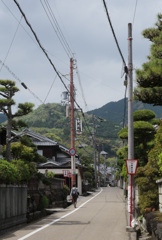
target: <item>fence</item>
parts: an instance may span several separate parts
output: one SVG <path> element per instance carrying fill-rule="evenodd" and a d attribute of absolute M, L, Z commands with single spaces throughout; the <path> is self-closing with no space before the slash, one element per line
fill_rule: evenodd
<path fill-rule="evenodd" d="M 11 185 L 1 184 L 0 187 L 0 232 L 14 226 L 25 223 L 26 221 L 27 201 L 27 186 L 25 185 L 21 185 L 19 186 L 15 185 Z"/>

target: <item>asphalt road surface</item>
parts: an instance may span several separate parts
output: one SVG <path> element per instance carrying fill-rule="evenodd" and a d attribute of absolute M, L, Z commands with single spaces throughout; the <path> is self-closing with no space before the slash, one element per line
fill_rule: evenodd
<path fill-rule="evenodd" d="M 78 201 L 76 210 L 72 205 L 65 209 L 56 209 L 55 213 L 34 223 L 28 224 L 16 230 L 11 231 L 6 234 L 1 236 L 0 239 L 19 240 L 84 240 L 130 240 L 129 236 L 125 229 L 127 224 L 126 219 L 126 214 L 125 203 L 122 189 L 115 187 L 109 187 L 100 189 L 95 192 L 87 197 L 80 197 Z"/>

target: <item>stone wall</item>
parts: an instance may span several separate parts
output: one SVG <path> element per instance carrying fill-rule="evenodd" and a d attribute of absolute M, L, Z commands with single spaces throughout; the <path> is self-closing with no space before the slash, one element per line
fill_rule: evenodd
<path fill-rule="evenodd" d="M 19 186 L 15 185 L 11 185 L 1 184 L 0 187 L 0 232 L 11 227 L 13 227 L 17 225 L 25 223 L 27 219 L 26 220 L 27 206 L 27 186 L 25 185 L 21 185 Z"/>

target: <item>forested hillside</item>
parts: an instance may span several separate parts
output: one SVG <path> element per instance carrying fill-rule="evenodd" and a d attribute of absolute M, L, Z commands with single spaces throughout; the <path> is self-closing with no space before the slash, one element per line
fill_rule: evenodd
<path fill-rule="evenodd" d="M 44 104 L 40 106 L 35 110 L 31 113 L 21 118 L 32 130 L 36 132 L 51 138 L 70 147 L 70 116 L 68 119 L 66 116 L 66 111 L 65 107 L 59 104 L 53 103 L 47 103 L 49 104 Z M 95 118 L 95 124 L 96 128 L 95 129 L 96 143 L 101 144 L 102 148 L 103 148 L 109 152 L 111 156 L 114 156 L 119 145 L 120 141 L 117 134 L 121 128 L 121 126 L 117 124 L 107 120 L 101 122 L 99 118 Z M 75 113 L 76 117 L 80 116 L 82 120 L 83 124 L 83 131 L 82 135 L 76 135 L 76 147 L 83 143 L 88 145 L 92 147 L 92 131 L 93 133 L 92 124 L 92 115 L 85 114 L 84 118 L 80 113 Z"/>
<path fill-rule="evenodd" d="M 124 99 L 122 99 L 116 102 L 111 102 L 106 104 L 100 108 L 89 111 L 88 114 L 93 114 L 99 117 L 106 118 L 104 119 L 110 120 L 116 123 L 121 124 L 123 123 L 124 113 Z M 162 107 L 160 106 L 154 106 L 150 104 L 145 104 L 141 102 L 137 101 L 134 101 L 133 106 L 133 110 L 134 112 L 138 110 L 146 109 L 154 111 L 156 115 L 156 118 L 161 118 L 162 116 Z M 128 114 L 127 107 L 127 98 L 126 101 L 126 123 L 127 121 L 127 112 Z"/>
<path fill-rule="evenodd" d="M 76 135 L 76 147 L 83 143 L 85 143 L 92 146 L 92 142 L 91 138 L 93 130 L 92 127 L 92 114 L 96 116 L 95 118 L 95 127 L 96 143 L 100 144 L 104 150 L 109 152 L 111 156 L 115 155 L 117 149 L 122 142 L 118 139 L 118 133 L 121 129 L 123 120 L 124 112 L 124 99 L 117 102 L 111 102 L 98 109 L 93 110 L 86 113 L 84 118 L 80 113 L 75 113 L 76 117 L 80 116 L 82 120 L 83 124 L 83 135 Z M 51 138 L 70 147 L 70 116 L 68 119 L 66 116 L 66 111 L 65 107 L 60 104 L 52 103 L 42 104 L 36 109 L 28 115 L 21 118 L 27 124 L 29 128 L 36 132 Z M 157 118 L 160 118 L 162 112 L 161 105 L 159 108 L 158 106 L 154 107 L 148 104 L 144 104 L 138 101 L 134 101 L 134 111 L 142 109 L 149 109 L 154 111 Z M 1 123 L 6 120 L 6 116 L 2 114 L 0 116 L 0 121 Z M 100 120 L 97 116 L 102 118 L 105 120 L 100 122 Z M 125 121 L 127 122 L 127 110 L 126 115 Z"/>

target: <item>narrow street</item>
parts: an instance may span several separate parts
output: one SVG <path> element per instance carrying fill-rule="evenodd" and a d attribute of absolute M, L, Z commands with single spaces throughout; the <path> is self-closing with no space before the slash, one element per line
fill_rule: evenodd
<path fill-rule="evenodd" d="M 41 220 L 27 225 L 14 231 L 9 232 L 1 237 L 0 239 L 19 240 L 29 239 L 30 240 L 53 240 L 57 239 L 62 240 L 115 240 L 129 240 L 129 236 L 125 229 L 126 227 L 126 212 L 124 198 L 122 189 L 115 187 L 108 187 L 97 191 L 91 195 L 87 197 L 80 197 L 77 204 L 77 208 L 74 209 L 73 205 L 65 209 L 56 209 L 55 213 Z"/>

